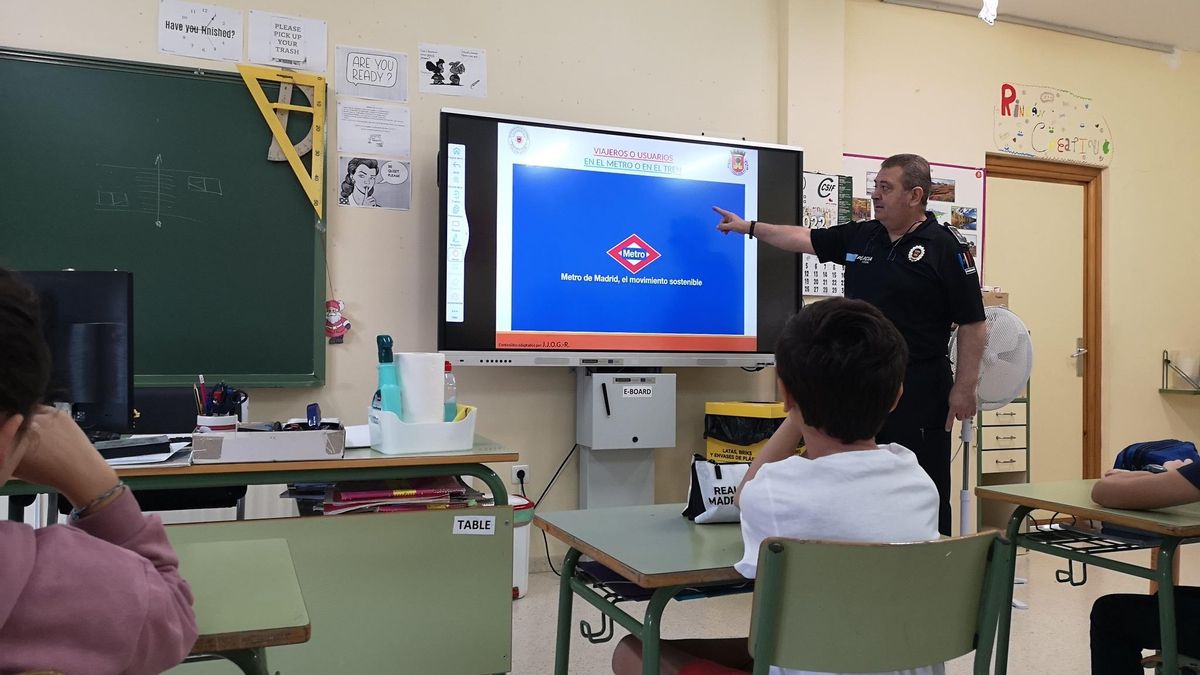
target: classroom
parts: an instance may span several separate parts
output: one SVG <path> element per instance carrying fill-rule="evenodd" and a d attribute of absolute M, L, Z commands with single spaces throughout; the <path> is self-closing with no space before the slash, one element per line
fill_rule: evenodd
<path fill-rule="evenodd" d="M 949 213 L 969 236 L 980 279 L 1030 328 L 1035 355 L 1028 387 L 1018 400 L 1025 420 L 1010 443 L 960 450 L 955 430 L 950 465 L 951 522 L 1005 529 L 1012 506 L 982 501 L 974 489 L 1100 478 L 1126 446 L 1147 440 L 1200 438 L 1200 399 L 1173 366 L 1200 380 L 1200 306 L 1191 281 L 1200 229 L 1191 225 L 1186 157 L 1200 157 L 1195 111 L 1200 108 L 1200 11 L 1191 0 L 1155 0 L 1145 3 L 1000 0 L 994 26 L 975 16 L 992 0 L 676 0 L 581 2 L 463 0 L 454 4 L 220 0 L 212 5 L 165 0 L 0 2 L 0 51 L 39 52 L 230 73 L 253 59 L 253 15 L 303 18 L 273 38 L 284 52 L 321 29 L 320 74 L 329 127 L 315 137 L 327 175 L 306 193 L 290 172 L 259 199 L 188 173 L 189 200 L 223 188 L 229 200 L 273 220 L 267 242 L 293 213 L 306 229 L 322 201 L 317 231 L 297 249 L 262 255 L 255 232 L 221 246 L 198 237 L 195 249 L 161 251 L 185 266 L 216 268 L 255 264 L 304 271 L 278 292 L 314 306 L 313 316 L 261 306 L 266 289 L 236 289 L 215 304 L 203 299 L 155 322 L 240 326 L 223 348 L 260 358 L 276 345 L 297 345 L 296 359 L 313 359 L 319 376 L 244 381 L 254 421 L 296 419 L 315 400 L 321 415 L 362 426 L 379 381 L 378 335 L 391 335 L 396 352 L 439 352 L 446 319 L 446 202 L 443 108 L 491 115 L 518 125 L 544 120 L 585 129 L 615 129 L 667 139 L 713 137 L 760 152 L 777 147 L 802 149 L 803 172 L 853 177 L 854 195 L 871 212 L 861 176 L 873 182 L 880 158 L 915 152 L 933 163 L 935 192 L 955 175 L 960 195 L 978 189 L 977 208 Z M 162 513 L 176 543 L 288 540 L 311 624 L 311 643 L 269 647 L 270 672 L 467 673 L 462 663 L 488 663 L 488 673 L 612 673 L 613 649 L 631 629 L 577 596 L 568 636 L 556 635 L 561 609 L 573 601 L 558 577 L 570 549 L 569 512 L 584 511 L 602 469 L 579 446 L 583 365 L 454 364 L 458 403 L 473 406 L 474 432 L 494 445 L 462 462 L 475 487 L 537 498 L 538 523 L 497 539 L 523 536 L 528 592 L 511 602 L 493 596 L 461 624 L 396 629 L 395 641 L 378 629 L 330 628 L 323 639 L 319 605 L 347 592 L 309 588 L 306 565 L 342 563 L 304 539 L 361 547 L 378 539 L 376 530 L 332 523 L 282 523 L 278 534 L 261 535 L 237 522 L 203 531 L 184 522 L 233 519 L 229 508 Z M 1013 553 L 1016 576 L 1008 652 L 1008 672 L 1089 673 L 1089 610 L 1102 594 L 1148 592 L 1145 579 L 1064 560 L 1024 546 Z M 688 501 L 692 456 L 705 453 L 706 402 L 780 400 L 775 367 L 735 367 L 664 365 L 649 371 L 674 389 L 665 447 L 642 445 L 620 470 L 643 479 L 625 505 L 681 505 Z M 348 52 L 400 54 L 397 71 L 362 69 L 355 77 L 403 82 L 404 147 L 378 159 L 404 187 L 375 208 L 339 188 L 356 171 L 339 145 L 349 123 L 369 126 L 341 108 L 365 100 L 338 91 L 338 67 Z M 23 192 L 46 205 L 95 188 L 76 177 L 93 155 L 65 156 L 49 137 L 50 157 L 4 156 L 5 197 L 21 207 L 0 211 L 0 268 L 31 269 L 8 245 L 34 226 Z M 407 558 L 391 579 L 379 559 L 346 569 L 381 587 L 424 568 L 438 584 L 465 584 L 445 594 L 447 622 L 470 612 L 471 594 L 512 573 L 503 547 L 473 540 L 475 557 L 438 571 L 439 557 Z M 746 637 L 755 595 L 743 593 L 670 602 L 662 613 L 662 638 Z M 188 22 L 163 12 L 189 6 L 225 9 L 244 23 L 199 35 L 210 42 L 246 34 L 236 60 L 198 59 L 185 39 L 164 50 L 163 28 Z M 281 474 L 253 480 L 244 505 L 249 520 L 296 515 L 292 502 L 277 497 L 290 478 Z M 1044 144 L 1012 120 L 1075 106 L 1087 126 Z M 435 47 L 471 55 L 482 76 L 471 94 L 450 96 L 429 85 L 459 81 L 454 69 L 436 73 Z M 659 254 L 644 241 L 623 241 L 608 254 L 635 275 Z M 18 120 L 29 83 L 1 81 L 0 120 Z M 145 226 L 114 237 L 114 250 L 146 251 L 164 227 Z M 432 526 L 413 529 L 397 549 L 484 537 L 453 537 Z M 169 149 L 245 141 L 232 135 L 171 139 L 159 161 L 176 162 Z M 350 326 L 333 343 L 321 330 L 328 299 Z M 1198 556 L 1182 548 L 1178 585 L 1200 585 Z M 1003 448 L 1023 472 L 977 466 L 989 448 Z M 135 118 L 85 121 L 99 138 L 107 125 L 133 135 L 141 124 Z M 85 110 L 102 91 L 61 92 L 63 110 Z M 588 163 L 660 161 L 665 155 L 621 156 L 596 149 Z M 41 145 L 12 126 L 0 132 L 0 149 Z M 171 673 L 203 675 L 235 670 L 214 662 L 181 665 Z M 189 119 L 204 120 L 220 103 L 179 100 Z M 1047 529 L 1072 513 L 1048 508 L 1027 502 Z M 973 673 L 971 654 L 947 660 L 946 673 Z M 262 157 L 271 138 L 267 123 L 255 113 L 261 136 L 250 155 Z M 615 620 L 613 639 L 593 644 L 581 631 L 599 631 Z M 649 603 L 642 597 L 619 606 L 639 622 Z M 1139 567 L 1153 558 L 1143 549 L 1114 555 Z M 663 291 L 685 292 L 700 281 L 662 280 Z M 1180 531 L 1157 531 L 1172 554 Z M 706 235 L 722 218 L 709 210 L 701 218 Z M 495 647 L 495 658 L 470 661 L 471 652 Z M 509 136 L 513 157 L 524 151 L 524 140 Z M 819 304 L 825 294 L 803 295 L 803 305 Z M 556 648 L 570 659 L 556 671 Z M 379 543 L 382 560 L 399 552 Z M 434 586 L 421 601 L 438 602 Z"/>

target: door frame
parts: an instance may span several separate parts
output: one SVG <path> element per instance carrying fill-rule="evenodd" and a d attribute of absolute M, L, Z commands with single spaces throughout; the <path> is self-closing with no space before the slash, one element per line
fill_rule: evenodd
<path fill-rule="evenodd" d="M 1087 352 L 1084 360 L 1082 420 L 1082 478 L 1100 478 L 1101 468 L 1102 314 L 1101 282 L 1102 256 L 1102 168 L 1068 164 L 1005 155 L 988 153 L 985 160 L 985 177 L 992 177 L 1083 186 L 1083 343 Z"/>

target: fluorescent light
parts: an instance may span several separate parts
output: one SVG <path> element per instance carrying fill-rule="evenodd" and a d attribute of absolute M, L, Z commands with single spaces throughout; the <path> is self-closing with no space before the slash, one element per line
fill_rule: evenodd
<path fill-rule="evenodd" d="M 1042 29 L 1159 52 L 1173 54 L 1175 50 L 1172 45 L 1101 33 L 1039 20 L 1007 15 L 997 17 L 997 21 Z M 945 12 L 973 17 L 977 16 L 975 11 L 967 7 L 931 0 L 879 0 L 884 3 Z"/>

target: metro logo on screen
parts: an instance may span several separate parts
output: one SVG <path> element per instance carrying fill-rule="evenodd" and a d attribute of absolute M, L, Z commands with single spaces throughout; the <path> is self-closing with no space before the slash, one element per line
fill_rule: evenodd
<path fill-rule="evenodd" d="M 660 258 L 661 254 L 636 234 L 632 234 L 615 246 L 607 251 L 609 255 L 631 273 L 636 274 L 651 263 Z"/>

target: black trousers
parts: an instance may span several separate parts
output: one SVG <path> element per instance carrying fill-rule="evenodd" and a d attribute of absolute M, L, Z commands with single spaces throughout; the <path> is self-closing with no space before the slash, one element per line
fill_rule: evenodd
<path fill-rule="evenodd" d="M 950 536 L 952 517 L 950 503 L 951 482 L 950 471 L 950 432 L 945 431 L 945 420 L 948 413 L 948 400 L 953 378 L 948 359 L 941 358 L 915 363 L 910 363 L 905 374 L 904 391 L 897 407 L 888 417 L 883 428 L 876 437 L 878 443 L 898 443 L 913 451 L 921 466 L 934 482 L 939 494 L 939 508 L 938 529 L 941 534 Z"/>
<path fill-rule="evenodd" d="M 1144 672 L 1140 664 L 1143 649 L 1159 649 L 1161 645 L 1157 595 L 1112 594 L 1101 597 L 1094 603 L 1091 614 L 1090 644 L 1091 652 L 1091 672 L 1095 675 L 1142 675 Z M 1177 642 L 1178 652 L 1200 658 L 1200 588 L 1184 586 L 1175 588 Z"/>

